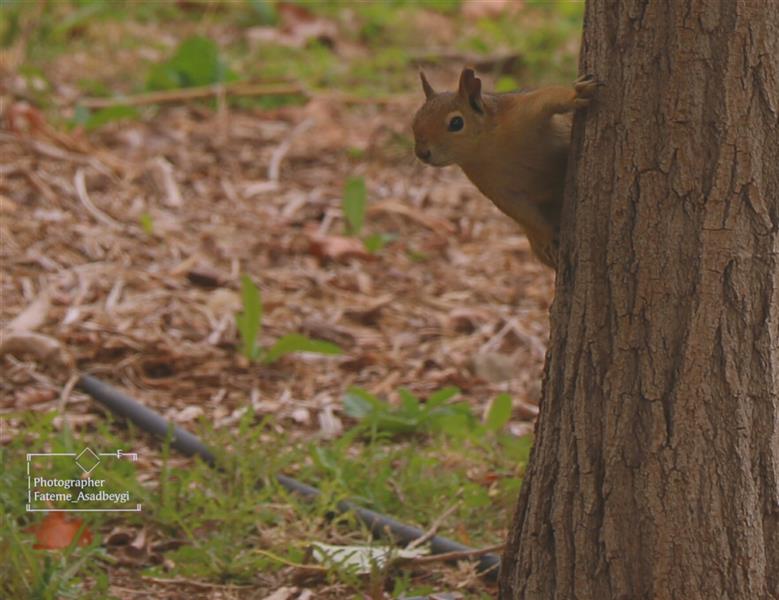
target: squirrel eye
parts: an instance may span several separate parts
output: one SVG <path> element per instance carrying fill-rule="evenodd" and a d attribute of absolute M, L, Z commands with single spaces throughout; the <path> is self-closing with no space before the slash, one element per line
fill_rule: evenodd
<path fill-rule="evenodd" d="M 464 121 L 462 117 L 458 116 L 453 116 L 449 122 L 448 127 L 449 132 L 456 132 L 461 130 L 464 126 Z"/>

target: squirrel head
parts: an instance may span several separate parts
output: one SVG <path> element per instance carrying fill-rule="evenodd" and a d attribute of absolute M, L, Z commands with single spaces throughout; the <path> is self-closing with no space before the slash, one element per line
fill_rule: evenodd
<path fill-rule="evenodd" d="M 462 71 L 457 92 L 436 92 L 427 80 L 424 73 L 420 72 L 421 82 L 427 100 L 415 115 L 412 126 L 415 139 L 415 153 L 420 160 L 432 166 L 444 166 L 463 163 L 484 152 L 483 141 L 487 137 L 483 134 L 488 130 L 491 109 L 485 102 L 481 92 L 481 82 L 469 67 Z"/>

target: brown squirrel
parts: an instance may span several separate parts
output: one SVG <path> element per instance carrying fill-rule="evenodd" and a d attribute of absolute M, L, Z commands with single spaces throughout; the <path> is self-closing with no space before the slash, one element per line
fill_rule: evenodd
<path fill-rule="evenodd" d="M 481 82 L 468 67 L 462 71 L 457 92 L 435 92 L 423 73 L 419 73 L 427 100 L 414 117 L 415 154 L 428 165 L 439 167 L 458 164 L 472 183 L 502 211 L 518 223 L 525 232 L 535 255 L 548 266 L 556 268 L 558 249 L 558 238 L 568 151 L 570 143 L 573 111 L 587 107 L 598 86 L 603 85 L 591 76 L 582 76 L 571 87 L 551 86 L 525 93 L 481 94 Z"/>

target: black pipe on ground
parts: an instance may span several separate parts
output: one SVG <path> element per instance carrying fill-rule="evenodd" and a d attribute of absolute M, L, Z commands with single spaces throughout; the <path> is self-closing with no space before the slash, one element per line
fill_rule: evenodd
<path fill-rule="evenodd" d="M 216 458 L 209 448 L 204 444 L 196 436 L 168 421 L 160 414 L 92 376 L 84 374 L 80 378 L 78 384 L 85 392 L 116 414 L 127 418 L 143 430 L 164 439 L 171 434 L 171 446 L 187 456 L 197 455 L 209 465 L 216 466 Z M 359 506 L 344 499 L 337 504 L 338 511 L 354 513 L 361 522 L 368 526 L 374 535 L 389 536 L 394 542 L 409 543 L 425 534 L 423 530 L 400 522 L 392 518 Z M 428 541 L 432 554 L 442 554 L 452 552 L 468 552 L 474 549 L 444 537 L 434 536 Z M 318 489 L 283 475 L 277 475 L 277 480 L 285 489 L 298 493 L 304 497 L 313 498 L 320 494 Z M 492 579 L 496 578 L 501 558 L 493 554 L 486 554 L 478 557 L 479 571 Z"/>

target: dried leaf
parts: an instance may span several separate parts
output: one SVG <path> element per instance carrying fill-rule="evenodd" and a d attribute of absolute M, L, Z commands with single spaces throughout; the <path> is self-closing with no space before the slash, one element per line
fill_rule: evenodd
<path fill-rule="evenodd" d="M 187 272 L 187 278 L 192 284 L 202 288 L 211 289 L 225 285 L 226 281 L 221 275 L 221 274 L 212 269 L 205 267 L 200 267 L 202 268 L 193 269 Z"/>
<path fill-rule="evenodd" d="M 344 310 L 344 315 L 354 320 L 366 325 L 371 325 L 376 322 L 381 312 L 381 309 L 388 305 L 394 300 L 394 296 L 390 294 L 387 294 L 371 299 L 368 303 L 362 306 L 353 306 L 349 307 Z"/>
<path fill-rule="evenodd" d="M 311 40 L 316 40 L 328 46 L 333 46 L 338 32 L 335 23 L 318 17 L 308 9 L 302 5 L 285 2 L 281 2 L 276 7 L 281 22 L 279 27 L 252 27 L 247 32 L 248 43 L 269 43 L 298 48 L 302 48 Z"/>
<path fill-rule="evenodd" d="M 164 158 L 160 156 L 153 161 L 153 171 L 155 180 L 159 188 L 165 192 L 165 196 L 164 203 L 168 206 L 176 208 L 183 206 L 182 196 L 174 174 L 173 165 Z"/>
<path fill-rule="evenodd" d="M 4 195 L 0 194 L 0 213 L 5 214 L 12 214 L 17 211 L 17 206 L 11 199 Z"/>
<path fill-rule="evenodd" d="M 67 357 L 61 345 L 56 339 L 42 334 L 25 331 L 4 331 L 0 333 L 0 356 L 10 353 L 15 354 L 31 354 L 35 356 L 42 362 L 55 360 L 61 364 L 67 364 Z"/>
<path fill-rule="evenodd" d="M 498 383 L 511 380 L 515 377 L 517 368 L 517 361 L 516 357 L 495 352 L 481 352 L 473 357 L 472 361 L 475 373 L 481 378 L 490 383 Z"/>
<path fill-rule="evenodd" d="M 141 558 L 146 557 L 148 553 L 146 528 L 144 527 L 137 531 L 136 535 L 132 541 L 126 546 L 126 554 L 134 558 Z"/>
<path fill-rule="evenodd" d="M 124 546 L 130 543 L 130 541 L 134 539 L 135 535 L 135 530 L 127 527 L 117 526 L 112 529 L 104 538 L 103 543 L 107 546 Z"/>
<path fill-rule="evenodd" d="M 50 308 L 50 298 L 48 292 L 41 292 L 35 300 L 23 311 L 14 318 L 11 322 L 7 324 L 6 329 L 17 332 L 28 331 L 33 331 L 39 328 L 45 321 Z"/>
<path fill-rule="evenodd" d="M 88 546 L 92 541 L 92 534 L 84 524 L 83 520 L 78 518 L 67 518 L 63 512 L 49 512 L 42 521 L 28 528 L 28 532 L 34 533 L 36 540 L 33 549 L 58 550 L 68 548 L 74 541 L 81 530 L 77 543 L 80 546 Z"/>
<path fill-rule="evenodd" d="M 179 423 L 185 423 L 193 421 L 203 415 L 204 413 L 203 409 L 199 406 L 189 406 L 177 412 L 173 416 L 173 420 Z"/>
<path fill-rule="evenodd" d="M 333 235 L 327 235 L 311 234 L 309 239 L 310 243 L 310 252 L 314 255 L 322 259 L 328 259 L 337 261 L 351 258 L 355 258 L 363 260 L 370 260 L 375 259 L 375 256 L 369 253 L 360 239 L 352 237 L 348 237 Z"/>
<path fill-rule="evenodd" d="M 339 436 L 343 430 L 343 425 L 340 419 L 334 414 L 332 406 L 327 405 L 319 414 L 318 417 L 320 428 L 322 435 L 325 439 L 333 439 Z"/>
<path fill-rule="evenodd" d="M 313 558 L 321 563 L 328 564 L 344 569 L 350 570 L 358 574 L 367 574 L 376 568 L 382 568 L 390 558 L 412 559 L 428 555 L 430 550 L 422 547 L 411 550 L 400 549 L 390 546 L 339 546 L 315 542 L 311 544 Z"/>
<path fill-rule="evenodd" d="M 505 14 L 510 14 L 516 12 L 523 4 L 522 0 L 464 0 L 461 7 L 462 13 L 467 19 L 475 20 L 489 18 L 495 18 Z"/>
<path fill-rule="evenodd" d="M 299 591 L 298 587 L 281 587 L 269 595 L 264 597 L 262 600 L 291 600 L 296 597 Z"/>
<path fill-rule="evenodd" d="M 374 214 L 380 212 L 393 213 L 405 216 L 441 235 L 450 235 L 456 231 L 455 226 L 448 220 L 427 213 L 394 199 L 386 199 L 372 204 L 368 209 L 369 214 Z"/>
<path fill-rule="evenodd" d="M 46 127 L 46 121 L 41 111 L 26 102 L 15 102 L 8 107 L 5 114 L 6 120 L 6 126 L 9 131 L 16 133 L 35 133 L 41 131 Z"/>

